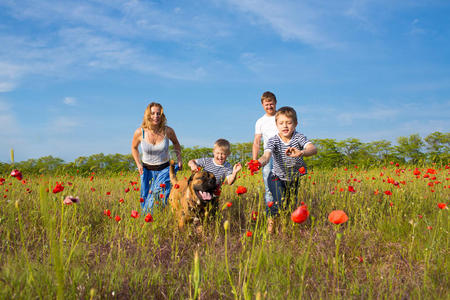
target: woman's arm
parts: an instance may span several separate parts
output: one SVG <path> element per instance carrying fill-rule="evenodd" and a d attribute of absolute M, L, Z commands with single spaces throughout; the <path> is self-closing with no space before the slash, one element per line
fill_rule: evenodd
<path fill-rule="evenodd" d="M 135 132 L 133 136 L 131 148 L 131 152 L 134 159 L 140 175 L 144 174 L 143 173 L 143 169 L 140 159 L 138 147 L 141 142 L 142 134 L 141 128 L 138 128 Z"/>
<path fill-rule="evenodd" d="M 174 149 L 175 152 L 177 157 L 179 169 L 180 168 L 181 170 L 182 166 L 182 162 L 181 147 L 174 130 L 172 128 L 168 127 L 167 126 L 167 131 L 166 131 L 168 138 L 172 141 Z"/>

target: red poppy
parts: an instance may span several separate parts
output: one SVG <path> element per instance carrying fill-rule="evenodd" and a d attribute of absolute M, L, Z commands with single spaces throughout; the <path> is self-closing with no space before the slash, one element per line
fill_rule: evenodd
<path fill-rule="evenodd" d="M 252 231 L 247 231 L 246 234 L 247 237 L 252 237 L 253 234 Z"/>
<path fill-rule="evenodd" d="M 305 174 L 306 172 L 306 170 L 303 166 L 298 169 L 298 170 L 300 174 Z"/>
<path fill-rule="evenodd" d="M 424 217 L 422 215 L 418 215 L 418 218 L 421 219 Z"/>
<path fill-rule="evenodd" d="M 364 261 L 363 257 L 361 256 L 358 257 L 360 263 L 363 263 Z"/>
<path fill-rule="evenodd" d="M 4 178 L 0 178 L 0 185 L 4 185 L 2 184 L 6 181 L 5 180 Z"/>
<path fill-rule="evenodd" d="M 148 213 L 145 218 L 145 222 L 149 223 L 147 222 L 153 222 L 153 218 L 151 214 L 149 213 Z"/>
<path fill-rule="evenodd" d="M 237 194 L 239 195 L 243 194 L 247 192 L 247 189 L 243 186 L 238 186 L 237 190 L 236 191 Z"/>
<path fill-rule="evenodd" d="M 52 192 L 55 193 L 55 194 L 60 192 L 64 190 L 64 186 L 62 186 L 62 183 L 56 182 L 56 186 L 54 188 Z"/>
<path fill-rule="evenodd" d="M 141 197 L 139 201 L 141 202 L 139 203 L 141 203 L 145 202 L 144 198 Z"/>
<path fill-rule="evenodd" d="M 348 217 L 344 211 L 340 210 L 334 210 L 329 214 L 328 219 L 331 223 L 337 224 L 341 224 L 346 222 L 348 221 Z"/>
<path fill-rule="evenodd" d="M 115 217 L 116 222 L 117 222 L 121 221 L 121 217 L 117 215 Z"/>
<path fill-rule="evenodd" d="M 296 223 L 302 223 L 307 220 L 308 216 L 309 216 L 309 212 L 306 205 L 302 205 L 296 209 L 291 215 L 291 220 Z"/>
<path fill-rule="evenodd" d="M 178 184 L 174 184 L 174 189 L 176 189 L 180 188 L 180 185 Z"/>
<path fill-rule="evenodd" d="M 107 210 L 104 210 L 104 215 L 109 216 L 111 215 L 111 211 L 109 209 L 105 209 Z"/>
<path fill-rule="evenodd" d="M 132 209 L 131 216 L 132 218 L 136 218 L 135 219 L 139 217 L 139 213 L 137 211 L 133 210 Z"/>
<path fill-rule="evenodd" d="M 251 173 L 251 175 L 254 175 L 255 172 L 259 171 L 261 167 L 261 163 L 257 160 L 249 160 L 251 161 L 247 163 L 247 166 Z"/>
<path fill-rule="evenodd" d="M 160 185 L 161 188 L 165 188 L 167 186 L 163 183 L 161 184 Z"/>
<path fill-rule="evenodd" d="M 437 174 L 437 171 L 434 169 L 429 168 L 429 170 L 428 168 L 426 173 L 431 174 Z"/>
<path fill-rule="evenodd" d="M 394 204 L 393 203 L 393 202 L 390 202 L 389 204 L 392 208 Z"/>
<path fill-rule="evenodd" d="M 96 189 L 92 187 L 90 188 L 92 192 L 95 192 Z"/>
<path fill-rule="evenodd" d="M 93 181 L 94 177 L 95 176 L 91 176 L 90 179 L 90 181 Z"/>
<path fill-rule="evenodd" d="M 227 207 L 231 207 L 232 206 L 232 202 L 227 202 L 226 205 Z"/>
<path fill-rule="evenodd" d="M 447 207 L 446 203 L 438 203 L 438 207 L 441 209 L 446 209 Z"/>
<path fill-rule="evenodd" d="M 106 195 L 111 195 L 111 192 L 106 192 Z"/>
<path fill-rule="evenodd" d="M 275 203 L 273 201 L 269 201 L 267 204 L 270 209 L 273 205 Z"/>
<path fill-rule="evenodd" d="M 125 193 L 127 193 L 131 190 L 129 188 L 125 188 Z"/>
<path fill-rule="evenodd" d="M 357 192 L 356 191 L 353 186 L 348 186 L 348 191 L 353 193 Z"/>
<path fill-rule="evenodd" d="M 256 221 L 258 214 L 258 212 L 256 211 L 252 211 L 251 215 L 251 219 L 254 221 Z"/>
<path fill-rule="evenodd" d="M 160 194 L 159 196 L 161 199 L 164 198 L 164 194 Z"/>
<path fill-rule="evenodd" d="M 392 195 L 392 192 L 388 190 L 383 192 L 385 193 L 384 194 L 389 196 Z"/>
<path fill-rule="evenodd" d="M 122 199 L 121 197 L 119 200 L 120 203 L 123 203 L 124 201 L 123 197 Z"/>

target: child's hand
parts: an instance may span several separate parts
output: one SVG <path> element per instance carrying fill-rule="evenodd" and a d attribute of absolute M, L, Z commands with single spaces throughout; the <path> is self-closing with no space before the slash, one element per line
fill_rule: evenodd
<path fill-rule="evenodd" d="M 240 162 L 236 163 L 233 167 L 233 172 L 235 173 L 239 172 L 242 168 L 242 166 Z"/>
<path fill-rule="evenodd" d="M 290 157 L 301 157 L 302 155 L 302 151 L 294 147 L 290 147 L 286 149 L 285 154 Z"/>

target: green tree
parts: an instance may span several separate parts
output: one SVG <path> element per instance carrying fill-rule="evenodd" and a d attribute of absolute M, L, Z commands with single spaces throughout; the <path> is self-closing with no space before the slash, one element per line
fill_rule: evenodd
<path fill-rule="evenodd" d="M 398 154 L 404 160 L 413 164 L 416 164 L 420 162 L 425 158 L 424 154 L 421 150 L 424 145 L 424 143 L 419 135 L 420 134 L 413 134 L 408 137 L 401 137 L 397 138 L 398 145 L 395 147 Z"/>
<path fill-rule="evenodd" d="M 426 149 L 428 150 L 427 155 L 429 161 L 434 162 L 438 162 L 447 163 L 449 162 L 450 142 L 450 133 L 442 133 L 437 131 L 432 133 L 423 139 L 427 142 Z"/>
<path fill-rule="evenodd" d="M 327 168 L 331 168 L 336 167 L 344 163 L 345 159 L 344 156 L 338 149 L 336 141 L 333 139 L 313 139 L 312 142 L 318 149 L 318 154 L 311 157 L 305 158 L 305 161 L 310 165 L 317 167 Z"/>

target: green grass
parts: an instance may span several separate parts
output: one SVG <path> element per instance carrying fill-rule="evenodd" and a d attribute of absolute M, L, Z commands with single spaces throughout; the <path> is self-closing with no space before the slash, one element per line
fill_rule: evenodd
<path fill-rule="evenodd" d="M 137 174 L 88 177 L 28 177 L 24 174 L 25 183 L 4 175 L 5 180 L 0 189 L 0 299 L 56 298 L 108 298 L 183 299 L 190 298 L 213 299 L 305 299 L 353 298 L 357 299 L 402 298 L 448 299 L 449 241 L 448 209 L 439 209 L 437 204 L 449 200 L 448 169 L 437 169 L 436 179 L 422 178 L 427 169 L 417 179 L 410 168 L 401 169 L 390 167 L 366 170 L 352 169 L 318 170 L 302 179 L 299 197 L 308 207 L 311 216 L 304 224 L 294 224 L 290 219 L 294 204 L 276 219 L 276 233 L 268 235 L 261 175 L 251 176 L 244 171 L 233 186 L 223 186 L 219 211 L 213 221 L 205 222 L 202 236 L 190 227 L 180 233 L 170 209 L 156 209 L 153 215 L 154 222 L 146 223 L 140 210 L 138 185 L 130 185 L 131 180 L 139 182 Z M 349 217 L 348 223 L 337 225 L 328 222 L 328 214 L 335 209 L 343 209 Z M 79 196 L 80 203 L 69 206 L 61 204 L 66 195 Z M 64 191 L 56 194 L 51 193 L 56 181 L 64 183 Z M 238 197 L 235 192 L 238 185 L 247 187 L 247 193 Z M 131 210 L 139 210 L 140 216 L 136 219 L 131 218 Z M 252 210 L 259 212 L 256 221 L 251 218 Z M 111 210 L 111 218 L 103 214 L 105 209 Z M 224 231 L 224 221 L 229 221 L 229 229 Z M 356 192 L 348 192 L 348 185 L 353 186 Z M 232 206 L 223 208 L 225 202 L 232 202 Z M 245 235 L 247 231 L 254 233 L 250 238 Z M 114 221 L 117 215 L 121 217 L 121 222 Z M 384 191 L 391 191 L 393 195 L 387 196 Z M 195 264 L 195 252 L 199 258 Z M 432 186 L 427 184 L 440 181 Z"/>

